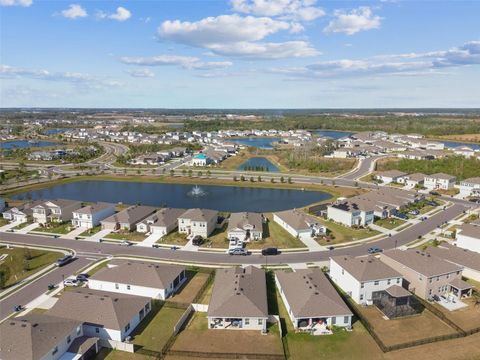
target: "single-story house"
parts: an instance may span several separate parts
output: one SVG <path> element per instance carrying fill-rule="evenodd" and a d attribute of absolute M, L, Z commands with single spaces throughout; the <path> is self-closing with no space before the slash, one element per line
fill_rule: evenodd
<path fill-rule="evenodd" d="M 112 263 L 89 278 L 88 287 L 91 289 L 141 296 L 164 300 L 175 292 L 186 281 L 185 266 L 161 264 L 151 262 L 129 261 L 122 260 L 122 261 Z"/>
<path fill-rule="evenodd" d="M 326 227 L 322 224 L 316 218 L 296 209 L 289 210 L 273 213 L 273 220 L 293 236 L 301 240 L 304 239 L 311 239 L 322 234 L 326 234 Z"/>
<path fill-rule="evenodd" d="M 198 235 L 207 238 L 213 231 L 217 227 L 218 213 L 216 210 L 193 208 L 186 211 L 178 217 L 178 232 L 187 234 L 192 237 Z"/>
<path fill-rule="evenodd" d="M 94 204 L 85 206 L 72 212 L 72 225 L 76 227 L 81 227 L 90 229 L 100 224 L 100 221 L 114 214 L 115 214 L 115 206 L 112 204 L 103 202 L 99 202 Z"/>
<path fill-rule="evenodd" d="M 353 314 L 322 271 L 317 268 L 315 269 L 303 269 L 293 272 L 279 271 L 275 272 L 275 278 L 276 284 L 287 311 L 295 329 L 309 332 L 314 335 L 331 333 L 330 327 L 335 326 L 350 328 Z"/>
<path fill-rule="evenodd" d="M 165 235 L 169 233 L 175 229 L 178 225 L 178 217 L 183 214 L 187 210 L 178 208 L 162 208 L 153 214 L 149 216 L 137 224 L 137 232 L 147 233 L 148 232 L 158 234 Z"/>
<path fill-rule="evenodd" d="M 149 206 L 133 205 L 115 214 L 100 221 L 102 229 L 119 230 L 125 230 L 132 231 L 136 229 L 136 225 L 147 217 L 155 212 L 156 208 Z"/>
<path fill-rule="evenodd" d="M 257 240 L 261 240 L 263 236 L 263 228 L 264 218 L 262 214 L 251 212 L 240 212 L 238 213 L 232 213 L 228 221 L 227 234 L 228 239 L 232 239 L 236 238 L 244 241 Z"/>
<path fill-rule="evenodd" d="M 480 225 L 476 225 L 472 223 L 468 224 L 464 224 L 457 227 L 456 234 L 456 240 L 455 244 L 461 248 L 466 249 L 480 253 Z"/>
<path fill-rule="evenodd" d="M 207 314 L 208 328 L 213 329 L 246 330 L 259 330 L 265 333 L 267 328 L 268 311 L 265 270 L 250 266 L 244 268 L 240 267 L 221 269 L 217 270 Z"/>
<path fill-rule="evenodd" d="M 394 183 L 405 183 L 406 177 L 407 179 L 407 174 L 401 171 L 397 170 L 391 170 L 387 171 L 379 172 L 375 174 L 375 178 L 385 184 Z"/>

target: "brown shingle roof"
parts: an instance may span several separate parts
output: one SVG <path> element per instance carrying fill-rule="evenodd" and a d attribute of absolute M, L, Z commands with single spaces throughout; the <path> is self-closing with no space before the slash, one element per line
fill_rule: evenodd
<path fill-rule="evenodd" d="M 241 212 L 237 213 L 232 213 L 229 218 L 227 232 L 231 231 L 238 228 L 243 229 L 247 225 L 252 226 L 254 230 L 263 231 L 263 218 L 261 214 L 252 212 Z"/>
<path fill-rule="evenodd" d="M 400 297 L 404 297 L 412 295 L 409 291 L 402 287 L 397 285 L 393 285 L 386 289 L 386 292 L 392 296 L 397 298 Z"/>
<path fill-rule="evenodd" d="M 403 277 L 400 273 L 393 269 L 376 258 L 372 256 L 364 257 L 353 257 L 347 255 L 343 256 L 339 256 L 331 257 L 331 259 L 337 263 L 358 281 L 371 281 L 383 279 L 396 278 Z"/>
<path fill-rule="evenodd" d="M 101 223 L 118 223 L 123 224 L 127 223 L 128 224 L 133 225 L 142 220 L 146 217 L 154 212 L 156 208 L 148 206 L 133 205 L 101 221 Z"/>
<path fill-rule="evenodd" d="M 279 212 L 273 214 L 277 216 L 291 227 L 296 230 L 302 230 L 309 229 L 311 224 L 318 224 L 319 221 L 316 218 L 296 209 L 291 210 L 287 210 Z"/>
<path fill-rule="evenodd" d="M 151 222 L 151 226 L 168 227 L 177 224 L 178 220 L 178 217 L 185 213 L 185 209 L 177 208 L 162 208 L 153 214 L 142 220 L 142 223 Z"/>
<path fill-rule="evenodd" d="M 213 218 L 218 216 L 218 212 L 215 210 L 205 209 L 193 208 L 195 209 L 190 209 L 186 211 L 181 215 L 178 218 L 189 219 L 192 221 L 203 221 L 207 222 L 211 220 Z"/>
<path fill-rule="evenodd" d="M 320 269 L 304 269 L 293 272 L 278 271 L 275 273 L 293 314 L 297 318 L 323 317 L 332 316 L 348 316 L 352 314 L 335 289 Z"/>
<path fill-rule="evenodd" d="M 110 203 L 102 202 L 97 202 L 97 203 L 85 206 L 79 209 L 73 211 L 73 212 L 81 214 L 93 214 L 108 208 L 114 207 L 114 205 Z"/>
<path fill-rule="evenodd" d="M 472 237 L 478 239 L 480 239 L 480 226 L 476 226 L 475 224 L 464 224 L 458 227 L 457 228 L 457 233 L 465 236 Z"/>
<path fill-rule="evenodd" d="M 463 267 L 472 269 L 480 272 L 480 253 L 461 248 L 447 243 L 443 243 L 436 247 L 428 247 L 425 251 L 431 254 L 441 258 L 445 260 Z"/>
<path fill-rule="evenodd" d="M 213 289 L 208 311 L 208 316 L 217 317 L 268 317 L 268 311 L 266 287 L 265 271 L 252 266 L 244 268 L 233 268 L 217 270 Z"/>

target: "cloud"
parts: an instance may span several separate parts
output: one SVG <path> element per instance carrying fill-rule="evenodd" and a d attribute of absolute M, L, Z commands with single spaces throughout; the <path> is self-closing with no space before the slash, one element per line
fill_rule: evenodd
<path fill-rule="evenodd" d="M 7 65 L 0 65 L 0 78 L 5 79 L 32 78 L 30 79 L 53 81 L 59 81 L 66 82 L 90 88 L 97 88 L 95 89 L 103 88 L 116 87 L 121 85 L 121 83 L 117 81 L 93 76 L 86 74 L 74 72 L 51 72 L 47 70 L 40 69 L 29 69 L 9 66 Z"/>
<path fill-rule="evenodd" d="M 205 18 L 196 22 L 181 21 L 177 20 L 163 22 L 158 29 L 158 38 L 209 50 L 213 53 L 218 55 L 238 57 L 245 57 L 254 59 L 273 59 L 292 56 L 297 57 L 318 55 L 318 53 L 311 45 L 304 41 L 294 41 L 279 43 L 264 43 L 259 41 L 276 32 L 289 30 L 298 33 L 301 25 L 273 19 L 266 17 L 241 16 L 234 14 Z M 288 47 L 293 47 L 289 51 Z"/>
<path fill-rule="evenodd" d="M 324 32 L 344 33 L 348 35 L 352 35 L 358 32 L 373 29 L 378 29 L 380 26 L 382 18 L 373 14 L 371 9 L 369 7 L 363 6 L 348 13 L 343 10 L 336 10 L 334 13 L 334 19 L 330 21 L 328 25 L 324 30 Z"/>
<path fill-rule="evenodd" d="M 316 0 L 231 0 L 233 11 L 259 16 L 278 17 L 285 19 L 290 19 L 298 21 L 312 21 L 325 15 L 324 10 L 318 7 L 315 7 Z"/>
<path fill-rule="evenodd" d="M 151 78 L 155 77 L 155 74 L 153 72 L 148 69 L 133 69 L 135 70 L 131 70 L 127 71 L 128 74 L 133 77 L 142 78 Z"/>
<path fill-rule="evenodd" d="M 202 62 L 199 58 L 193 57 L 174 55 L 158 55 L 160 56 L 148 57 L 124 57 L 120 58 L 120 61 L 128 65 L 155 66 L 179 66 L 186 69 L 202 70 L 223 69 L 229 67 L 233 65 L 233 63 L 229 61 L 217 62 Z"/>
<path fill-rule="evenodd" d="M 112 14 L 108 14 L 102 11 L 98 11 L 95 16 L 99 19 L 109 19 L 118 21 L 122 22 L 128 20 L 131 16 L 131 12 L 127 9 L 123 7 L 117 7 L 116 12 Z"/>
<path fill-rule="evenodd" d="M 32 5 L 33 1 L 31 0 L 0 0 L 0 6 L 17 6 L 28 7 Z"/>
<path fill-rule="evenodd" d="M 74 19 L 78 18 L 87 17 L 88 16 L 87 12 L 84 8 L 77 4 L 70 4 L 68 9 L 61 11 L 61 16 L 66 17 L 64 18 Z"/>

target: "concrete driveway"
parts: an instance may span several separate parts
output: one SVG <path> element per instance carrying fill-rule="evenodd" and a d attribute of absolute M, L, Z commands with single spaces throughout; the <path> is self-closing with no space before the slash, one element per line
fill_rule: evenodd
<path fill-rule="evenodd" d="M 66 234 L 61 236 L 61 238 L 69 239 L 73 239 L 82 233 L 87 230 L 87 228 L 81 227 L 79 227 Z"/>
<path fill-rule="evenodd" d="M 85 240 L 89 241 L 98 242 L 101 241 L 99 240 L 106 236 L 112 232 L 112 230 L 108 229 L 103 229 L 105 230 L 101 230 L 95 234 L 85 239 Z"/>
<path fill-rule="evenodd" d="M 163 235 L 159 233 L 151 233 L 153 234 L 149 235 L 146 239 L 141 242 L 137 244 L 137 246 L 152 247 L 152 245 L 156 243 L 157 241 L 161 239 Z"/>

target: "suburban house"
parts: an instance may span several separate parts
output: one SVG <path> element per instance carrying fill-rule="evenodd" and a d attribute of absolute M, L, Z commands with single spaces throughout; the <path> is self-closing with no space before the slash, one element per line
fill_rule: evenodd
<path fill-rule="evenodd" d="M 66 353 L 73 352 L 71 348 L 75 342 L 87 340 L 83 335 L 82 321 L 68 319 L 42 314 L 30 314 L 24 316 L 11 318 L 0 324 L 0 359 L 5 360 L 57 360 L 63 357 Z M 83 347 L 84 351 L 81 355 L 87 354 L 91 356 L 97 353 L 98 349 L 96 338 L 90 347 Z M 77 352 L 75 351 L 69 359 L 74 359 Z"/>
<path fill-rule="evenodd" d="M 178 225 L 178 217 L 184 213 L 186 209 L 172 208 L 162 208 L 153 214 L 149 216 L 137 224 L 137 232 L 148 233 L 166 235 L 175 229 Z"/>
<path fill-rule="evenodd" d="M 222 269 L 217 270 L 207 314 L 208 324 L 208 329 L 228 329 L 259 330 L 266 333 L 268 315 L 268 310 L 265 270 L 250 266 L 243 268 L 239 267 Z"/>
<path fill-rule="evenodd" d="M 397 170 L 388 170 L 390 171 L 385 171 L 376 173 L 374 178 L 385 184 L 394 183 L 404 183 L 408 175 L 405 173 L 401 171 Z"/>
<path fill-rule="evenodd" d="M 328 206 L 327 209 L 327 218 L 338 223 L 348 226 L 366 226 L 374 222 L 374 210 L 372 205 L 356 200 L 358 199 L 350 198 L 352 199 L 337 200 L 337 202 Z"/>
<path fill-rule="evenodd" d="M 218 213 L 216 210 L 193 208 L 186 211 L 178 217 L 178 232 L 187 234 L 190 236 L 201 236 L 206 239 L 213 231 L 217 227 Z"/>
<path fill-rule="evenodd" d="M 32 208 L 33 207 L 42 203 L 44 201 L 38 200 L 33 202 L 29 202 L 19 206 L 9 208 L 2 213 L 2 217 L 13 222 L 27 222 L 31 218 L 33 213 Z"/>
<path fill-rule="evenodd" d="M 442 259 L 429 253 L 413 249 L 406 250 L 390 250 L 385 252 L 380 255 L 380 260 L 403 275 L 404 281 L 403 286 L 416 295 L 424 299 L 430 299 L 435 297 L 446 296 L 453 294 L 458 298 L 471 295 L 472 286 L 462 280 L 462 267 Z"/>
<path fill-rule="evenodd" d="M 212 159 L 205 154 L 204 153 L 200 153 L 196 155 L 195 155 L 190 162 L 190 165 L 195 166 L 206 166 L 212 163 L 213 163 L 213 159 Z"/>
<path fill-rule="evenodd" d="M 47 313 L 49 315 L 75 320 L 83 323 L 83 334 L 87 336 L 118 341 L 122 342 L 135 328 L 145 317 L 151 311 L 151 299 L 147 297 L 89 289 L 90 288 L 78 288 L 71 291 L 65 291 L 56 303 Z"/>
<path fill-rule="evenodd" d="M 480 253 L 480 224 L 476 225 L 472 223 L 468 224 L 464 224 L 457 227 L 456 234 L 456 240 L 455 244 L 461 248 L 466 249 Z"/>
<path fill-rule="evenodd" d="M 100 221 L 114 214 L 115 214 L 115 208 L 113 204 L 100 202 L 94 204 L 85 206 L 79 209 L 72 212 L 72 226 L 86 228 L 90 229 L 100 224 Z"/>
<path fill-rule="evenodd" d="M 63 222 L 71 220 L 73 211 L 79 209 L 82 205 L 81 201 L 61 199 L 56 199 L 43 202 L 32 207 L 32 215 L 35 222 L 42 224 L 46 224 L 50 222 Z"/>
<path fill-rule="evenodd" d="M 375 292 L 385 290 L 394 285 L 402 286 L 402 275 L 397 271 L 386 265 L 378 259 L 372 256 L 364 257 L 354 257 L 346 255 L 344 256 L 336 256 L 330 258 L 329 275 L 334 282 L 358 304 L 364 304 L 371 305 L 373 300 L 371 295 Z"/>
<path fill-rule="evenodd" d="M 461 146 L 463 147 L 458 147 L 453 150 L 455 155 L 462 156 L 469 158 L 475 156 L 475 149 L 474 151 L 471 147 L 465 146 Z"/>
<path fill-rule="evenodd" d="M 331 334 L 330 327 L 335 326 L 350 328 L 353 314 L 322 271 L 318 268 L 314 269 L 303 269 L 293 272 L 279 271 L 275 272 L 275 278 L 276 284 L 287 311 L 295 329 L 309 332 L 314 335 L 327 334 Z"/>
<path fill-rule="evenodd" d="M 326 227 L 322 224 L 316 218 L 296 209 L 289 210 L 273 213 L 273 220 L 293 236 L 301 240 L 314 238 L 319 235 L 326 233 Z"/>
<path fill-rule="evenodd" d="M 132 231 L 136 229 L 136 225 L 147 217 L 155 212 L 156 208 L 149 206 L 133 205 L 117 213 L 110 216 L 105 219 L 100 221 L 102 229 L 119 230 L 123 230 Z"/>
<path fill-rule="evenodd" d="M 456 177 L 454 176 L 442 173 L 437 173 L 430 175 L 426 175 L 424 181 L 424 186 L 428 189 L 439 189 L 446 190 L 450 189 L 454 187 L 456 181 Z"/>
<path fill-rule="evenodd" d="M 439 246 L 429 246 L 425 251 L 433 255 L 443 259 L 447 261 L 457 265 L 463 267 L 462 276 L 476 281 L 480 281 L 480 253 L 465 249 L 459 247 L 446 242 L 442 242 Z"/>
<path fill-rule="evenodd" d="M 232 213 L 229 218 L 227 230 L 227 235 L 228 239 L 239 239 L 244 241 L 257 240 L 261 240 L 263 236 L 263 228 L 264 218 L 262 214 L 251 212 L 240 212 L 238 213 Z"/>
<path fill-rule="evenodd" d="M 121 261 L 112 263 L 89 278 L 88 287 L 91 289 L 141 296 L 164 300 L 175 292 L 186 281 L 185 267 L 176 265 L 159 264 L 151 262 L 129 261 Z"/>
<path fill-rule="evenodd" d="M 480 177 L 473 177 L 475 178 L 470 178 L 460 181 L 459 189 L 460 191 L 460 195 L 464 197 L 475 196 L 480 196 Z"/>
<path fill-rule="evenodd" d="M 415 173 L 407 175 L 405 182 L 405 185 L 412 188 L 417 186 L 421 186 L 424 184 L 424 180 L 426 175 L 422 173 Z"/>

